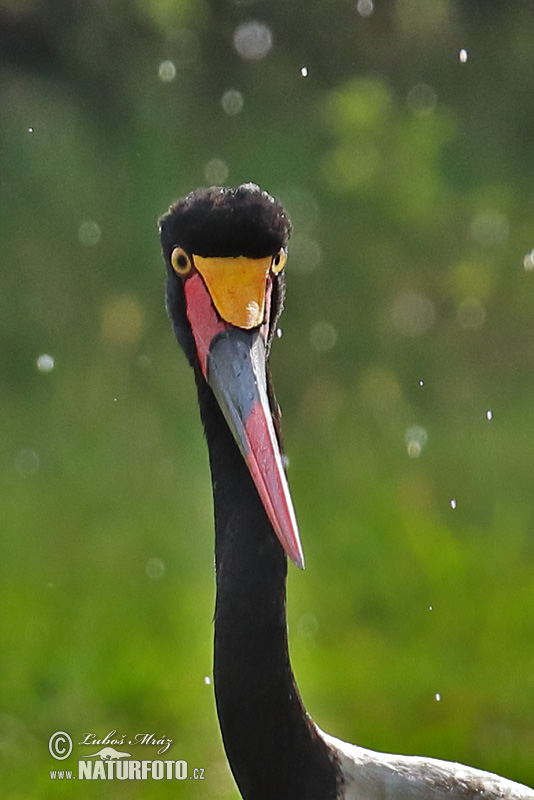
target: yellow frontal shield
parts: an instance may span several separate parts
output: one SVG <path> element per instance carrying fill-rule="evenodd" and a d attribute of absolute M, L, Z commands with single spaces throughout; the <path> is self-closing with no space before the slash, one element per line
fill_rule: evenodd
<path fill-rule="evenodd" d="M 272 263 L 272 256 L 256 259 L 241 257 L 204 257 L 193 255 L 194 264 L 204 281 L 217 311 L 223 320 L 239 328 L 251 329 L 263 323 L 265 307 L 266 279 Z"/>

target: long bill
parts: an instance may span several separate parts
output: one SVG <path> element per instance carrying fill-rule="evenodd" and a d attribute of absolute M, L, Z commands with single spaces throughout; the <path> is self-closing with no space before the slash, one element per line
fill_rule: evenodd
<path fill-rule="evenodd" d="M 226 330 L 215 337 L 210 346 L 206 361 L 206 377 L 245 460 L 267 514 L 278 538 L 287 555 L 299 568 L 304 569 L 304 558 L 292 501 L 286 477 L 267 395 L 265 346 L 261 333 L 257 330 L 248 331 L 228 325 Z"/>

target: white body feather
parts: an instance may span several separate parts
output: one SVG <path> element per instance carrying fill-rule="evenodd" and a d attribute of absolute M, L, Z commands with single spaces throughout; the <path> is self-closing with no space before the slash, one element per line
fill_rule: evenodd
<path fill-rule="evenodd" d="M 338 760 L 344 779 L 344 784 L 339 795 L 339 800 L 467 800 L 534 800 L 534 790 L 491 773 L 454 763 L 436 759 L 388 754 L 377 752 L 346 743 L 323 732 L 318 731 Z"/>

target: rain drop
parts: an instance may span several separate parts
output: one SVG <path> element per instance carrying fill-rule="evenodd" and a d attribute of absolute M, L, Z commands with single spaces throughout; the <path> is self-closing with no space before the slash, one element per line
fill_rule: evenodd
<path fill-rule="evenodd" d="M 488 421 L 493 419 L 493 413 L 491 409 L 490 409 L 486 411 L 486 418 Z"/>
<path fill-rule="evenodd" d="M 32 134 L 34 133 L 34 129 L 33 127 L 29 127 L 28 129 L 28 133 Z"/>
<path fill-rule="evenodd" d="M 468 59 L 468 51 L 462 48 L 459 52 L 458 57 L 460 62 L 462 63 L 466 63 Z"/>
<path fill-rule="evenodd" d="M 431 611 L 433 611 L 433 606 L 429 605 L 431 606 L 428 606 L 428 610 Z"/>
<path fill-rule="evenodd" d="M 373 0 L 358 0 L 356 7 L 357 12 L 363 17 L 369 17 L 373 13 L 374 9 L 374 4 Z"/>
<path fill-rule="evenodd" d="M 441 700 L 441 695 L 440 693 L 436 693 L 434 697 L 435 697 L 436 702 L 440 702 Z"/>
<path fill-rule="evenodd" d="M 450 503 L 449 502 L 451 509 L 455 510 L 457 507 L 457 502 L 455 498 L 451 498 Z"/>
<path fill-rule="evenodd" d="M 419 386 L 422 387 L 424 386 L 424 382 L 423 380 L 419 380 Z"/>
<path fill-rule="evenodd" d="M 523 261 L 523 266 L 525 270 L 530 271 L 534 270 L 534 250 L 532 250 L 524 256 Z"/>
<path fill-rule="evenodd" d="M 29 448 L 25 448 L 20 450 L 15 459 L 15 466 L 17 471 L 21 476 L 25 477 L 33 475 L 39 470 L 40 464 L 40 459 L 38 453 L 34 450 Z"/>
<path fill-rule="evenodd" d="M 214 158 L 207 163 L 204 170 L 204 174 L 207 182 L 212 185 L 219 185 L 223 184 L 227 181 L 229 174 L 229 169 L 226 163 L 220 159 Z"/>
<path fill-rule="evenodd" d="M 211 685 L 211 679 L 209 676 L 205 676 L 203 680 L 204 684 L 207 685 Z"/>
<path fill-rule="evenodd" d="M 273 41 L 272 33 L 269 27 L 264 23 L 257 21 L 252 21 L 241 25 L 236 30 L 234 36 L 234 45 L 237 52 L 241 57 L 250 60 L 259 60 L 267 56 L 272 47 Z"/>
<path fill-rule="evenodd" d="M 146 564 L 145 569 L 146 574 L 151 580 L 155 581 L 160 580 L 163 576 L 165 572 L 165 565 L 163 561 L 159 558 L 154 557 L 149 559 Z"/>
<path fill-rule="evenodd" d="M 169 60 L 165 60 L 159 65 L 158 74 L 161 81 L 166 82 L 171 82 L 176 76 L 177 71 L 174 63 Z"/>
<path fill-rule="evenodd" d="M 327 322 L 319 322 L 314 325 L 310 334 L 310 341 L 315 350 L 319 352 L 328 352 L 334 347 L 337 341 L 337 332 L 333 325 Z"/>
<path fill-rule="evenodd" d="M 410 336 L 414 336 L 422 335 L 432 327 L 435 321 L 436 314 L 434 305 L 432 301 L 428 296 L 412 291 L 407 291 L 398 295 L 391 311 L 391 316 L 393 325 L 397 331 L 403 335 Z"/>
<path fill-rule="evenodd" d="M 405 433 L 405 441 L 407 449 L 407 453 L 410 458 L 417 458 L 420 456 L 423 447 L 426 443 L 428 439 L 427 431 L 421 426 L 414 425 L 407 429 Z"/>
<path fill-rule="evenodd" d="M 308 68 L 304 66 L 304 67 L 301 68 L 300 73 L 302 77 L 307 77 L 308 75 Z"/>
<path fill-rule="evenodd" d="M 151 366 L 151 360 L 149 356 L 145 354 L 140 354 L 137 360 L 137 364 L 140 368 L 145 369 Z"/>
<path fill-rule="evenodd" d="M 95 221 L 89 220 L 85 220 L 80 224 L 78 231 L 78 238 L 83 245 L 88 247 L 97 245 L 101 239 L 101 230 L 99 225 Z"/>
<path fill-rule="evenodd" d="M 492 247 L 506 242 L 509 236 L 510 224 L 507 216 L 501 212 L 495 209 L 489 209 L 475 215 L 472 221 L 470 228 L 472 237 L 481 245 L 485 247 Z"/>
<path fill-rule="evenodd" d="M 431 113 L 435 108 L 437 104 L 437 95 L 434 89 L 427 84 L 421 83 L 413 86 L 409 91 L 407 97 L 408 106 L 415 114 L 423 115 Z"/>
<path fill-rule="evenodd" d="M 276 330 L 276 337 L 280 339 L 283 335 L 283 331 L 282 329 L 278 327 Z"/>
<path fill-rule="evenodd" d="M 49 372 L 53 370 L 55 364 L 54 359 L 51 355 L 47 354 L 40 354 L 36 360 L 36 364 L 37 368 L 40 372 Z"/>
<path fill-rule="evenodd" d="M 222 108 L 226 114 L 230 116 L 237 115 L 243 109 L 244 101 L 242 93 L 234 89 L 228 89 L 223 95 L 221 101 Z"/>

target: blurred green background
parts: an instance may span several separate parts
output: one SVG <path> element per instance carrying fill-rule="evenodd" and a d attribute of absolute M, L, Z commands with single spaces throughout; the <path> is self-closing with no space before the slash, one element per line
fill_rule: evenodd
<path fill-rule="evenodd" d="M 210 682 L 214 591 L 212 513 L 208 466 L 191 374 L 166 320 L 156 219 L 175 198 L 201 185 L 255 181 L 284 200 L 295 224 L 287 271 L 288 301 L 270 363 L 283 413 L 290 479 L 307 559 L 307 572 L 289 571 L 289 625 L 294 667 L 306 705 L 319 725 L 336 736 L 376 749 L 458 760 L 534 784 L 534 255 L 534 7 L 530 2 L 427 0 L 273 0 L 147 0 L 0 0 L 1 371 L 0 750 L 3 796 L 12 800 L 55 797 L 238 798 L 221 747 Z M 83 734 L 112 732 L 153 733 L 176 741 L 166 756 L 206 768 L 203 783 L 50 781 L 49 769 L 75 769 Z M 48 753 L 48 737 L 58 729 L 71 733 L 76 745 L 69 760 L 56 763 Z M 156 758 L 153 748 L 136 748 L 135 757 Z"/>

